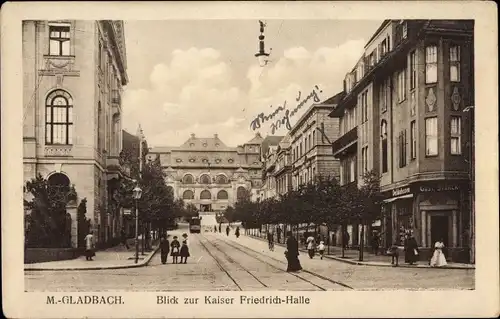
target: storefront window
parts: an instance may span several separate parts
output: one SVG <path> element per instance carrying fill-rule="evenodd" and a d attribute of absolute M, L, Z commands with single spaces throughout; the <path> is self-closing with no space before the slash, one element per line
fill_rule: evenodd
<path fill-rule="evenodd" d="M 405 200 L 397 204 L 398 221 L 399 237 L 398 237 L 400 246 L 404 244 L 405 234 L 408 232 L 413 230 L 413 226 L 412 205 L 412 201 Z"/>

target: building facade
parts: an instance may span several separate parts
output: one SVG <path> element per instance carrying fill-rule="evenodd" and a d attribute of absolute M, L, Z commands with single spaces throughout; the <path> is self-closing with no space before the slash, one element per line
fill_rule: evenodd
<path fill-rule="evenodd" d="M 258 196 L 257 191 L 262 187 L 261 172 L 262 164 L 260 160 L 261 152 L 261 145 L 264 140 L 258 132 L 254 138 L 241 146 L 233 147 L 226 146 L 216 134 L 210 138 L 196 137 L 194 133 L 185 143 L 177 147 L 155 147 L 150 150 L 148 156 L 149 161 L 158 156 L 166 174 L 167 186 L 172 187 L 175 198 L 181 198 L 187 203 L 192 203 L 202 212 L 214 211 L 221 212 L 229 206 L 233 206 L 239 198 L 250 192 L 251 200 L 257 200 Z"/>
<path fill-rule="evenodd" d="M 411 231 L 422 248 L 421 259 L 429 259 L 435 241 L 442 239 L 448 248 L 447 255 L 452 260 L 467 260 L 474 234 L 471 226 L 470 191 L 471 129 L 473 124 L 469 113 L 464 111 L 474 104 L 473 62 L 473 22 L 464 20 L 386 20 L 367 43 L 363 57 L 353 71 L 345 77 L 345 95 L 338 107 L 331 115 L 340 119 L 342 135 L 333 143 L 334 153 L 341 161 L 341 182 L 345 184 L 351 182 L 361 183 L 363 173 L 372 169 L 381 175 L 381 189 L 385 197 L 381 224 L 384 247 L 394 243 L 403 244 L 404 234 Z"/>
<path fill-rule="evenodd" d="M 87 215 L 90 219 L 98 244 L 117 236 L 118 225 L 112 223 L 121 208 L 107 200 L 113 192 L 108 186 L 115 184 L 112 180 L 122 178 L 123 172 L 119 160 L 122 141 L 121 116 L 121 98 L 123 87 L 128 83 L 123 21 L 65 21 L 23 21 L 23 90 L 24 108 L 23 143 L 24 181 L 28 180 L 40 174 L 54 184 L 74 184 L 79 199 L 67 207 L 72 219 L 72 246 L 77 245 L 76 224 L 76 206 L 82 198 L 87 198 Z"/>
<path fill-rule="evenodd" d="M 277 168 L 278 154 L 278 149 L 280 141 L 283 139 L 283 136 L 267 136 L 264 140 L 262 144 L 261 151 L 261 160 L 263 164 L 262 169 L 262 185 L 259 191 L 259 197 L 261 201 L 268 198 L 275 198 L 278 194 L 278 180 L 275 172 Z"/>
<path fill-rule="evenodd" d="M 337 138 L 339 133 L 338 119 L 329 117 L 330 112 L 336 107 L 336 102 L 339 96 L 337 95 L 320 104 L 314 104 L 307 110 L 290 131 L 289 134 L 291 161 L 292 188 L 297 189 L 300 185 L 313 182 L 317 176 L 327 177 L 328 176 L 338 178 L 339 174 L 339 160 L 332 156 L 331 142 Z"/>

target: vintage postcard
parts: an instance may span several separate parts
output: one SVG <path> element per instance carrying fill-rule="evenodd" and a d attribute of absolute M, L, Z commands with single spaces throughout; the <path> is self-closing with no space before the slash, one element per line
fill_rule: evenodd
<path fill-rule="evenodd" d="M 499 312 L 498 257 L 498 138 L 497 20 L 494 4 L 475 2 L 326 2 L 8 3 L 2 7 L 2 293 L 5 317 L 22 318 L 274 317 L 493 316 Z"/>

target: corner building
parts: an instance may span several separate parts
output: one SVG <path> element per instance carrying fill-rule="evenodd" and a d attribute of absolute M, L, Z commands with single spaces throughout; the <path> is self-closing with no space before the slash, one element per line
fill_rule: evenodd
<path fill-rule="evenodd" d="M 172 188 L 175 198 L 181 198 L 187 203 L 192 203 L 202 212 L 220 212 L 236 203 L 237 199 L 249 192 L 252 200 L 256 200 L 258 190 L 262 187 L 261 174 L 262 164 L 260 160 L 261 145 L 264 140 L 258 132 L 254 138 L 242 145 L 235 147 L 227 147 L 216 134 L 211 138 L 197 137 L 193 134 L 185 143 L 177 147 L 156 147 L 151 149 L 147 157 L 151 160 L 158 156 L 165 172 L 167 185 Z"/>
<path fill-rule="evenodd" d="M 74 184 L 78 197 L 77 201 L 68 204 L 67 210 L 72 219 L 72 246 L 76 248 L 77 242 L 76 208 L 81 199 L 87 198 L 87 214 L 99 245 L 119 235 L 119 216 L 122 210 L 112 199 L 113 187 L 125 174 L 118 157 L 122 147 L 121 110 L 121 97 L 123 88 L 128 82 L 123 21 L 95 21 L 87 20 L 33 21 L 27 20 L 22 23 L 23 97 L 23 152 L 24 182 L 40 174 L 52 184 Z"/>
<path fill-rule="evenodd" d="M 474 104 L 474 62 L 473 21 L 463 20 L 385 20 L 367 44 L 362 58 L 354 70 L 346 76 L 344 97 L 338 108 L 332 112 L 331 116 L 340 118 L 342 136 L 334 143 L 334 155 L 341 159 L 344 177 L 343 183 L 350 182 L 361 183 L 361 175 L 372 168 L 381 175 L 381 189 L 385 197 L 382 214 L 381 229 L 385 234 L 382 239 L 385 248 L 393 242 L 402 245 L 405 231 L 411 231 L 421 247 L 420 259 L 429 260 L 435 241 L 442 239 L 447 249 L 447 258 L 454 261 L 468 261 L 474 236 L 470 206 L 471 164 L 473 160 L 471 146 L 472 120 L 469 110 Z"/>

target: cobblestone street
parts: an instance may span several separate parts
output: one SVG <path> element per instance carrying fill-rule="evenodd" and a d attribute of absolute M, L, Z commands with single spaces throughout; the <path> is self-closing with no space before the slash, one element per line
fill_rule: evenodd
<path fill-rule="evenodd" d="M 234 235 L 203 233 L 190 235 L 190 257 L 187 264 L 172 264 L 170 255 L 167 265 L 161 265 L 159 253 L 155 255 L 147 267 L 128 269 L 53 271 L 25 271 L 25 291 L 104 291 L 108 290 L 121 291 L 167 291 L 250 290 L 315 290 L 430 289 L 473 289 L 475 269 L 446 269 L 400 268 L 354 265 L 328 259 L 320 260 L 319 258 L 309 259 L 304 252 L 299 256 L 304 270 L 296 274 L 287 273 L 283 247 L 277 246 L 273 252 L 269 251 L 266 242 L 245 236 L 236 239 Z"/>

